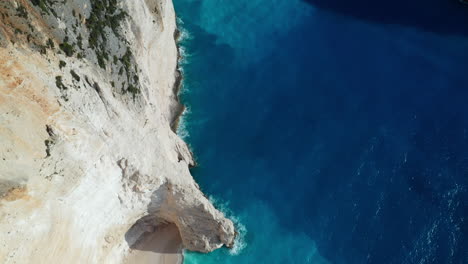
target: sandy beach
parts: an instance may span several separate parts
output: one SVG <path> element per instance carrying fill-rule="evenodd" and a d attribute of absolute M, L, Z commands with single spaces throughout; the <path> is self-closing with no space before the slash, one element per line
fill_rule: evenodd
<path fill-rule="evenodd" d="M 182 252 L 182 247 L 181 240 L 178 229 L 175 225 L 168 225 L 166 226 L 157 228 L 153 233 L 148 234 L 134 245 L 131 252 L 124 263 L 129 264 L 181 264 L 183 259 Z"/>

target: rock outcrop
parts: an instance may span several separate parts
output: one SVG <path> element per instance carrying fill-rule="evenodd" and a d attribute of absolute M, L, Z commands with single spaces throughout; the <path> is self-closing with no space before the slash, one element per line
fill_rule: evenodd
<path fill-rule="evenodd" d="M 194 162 L 187 146 L 172 130 L 182 109 L 176 94 L 178 81 L 175 14 L 171 0 L 5 0 L 0 3 L 0 263 L 119 263 L 146 227 L 166 223 L 174 223 L 178 228 L 185 248 L 206 253 L 224 245 L 231 246 L 235 235 L 233 224 L 208 201 L 190 175 L 189 168 Z"/>

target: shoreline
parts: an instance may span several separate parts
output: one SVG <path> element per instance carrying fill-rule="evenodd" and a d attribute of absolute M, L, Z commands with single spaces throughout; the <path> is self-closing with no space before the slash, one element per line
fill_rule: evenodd
<path fill-rule="evenodd" d="M 174 110 L 174 115 L 171 121 L 171 128 L 173 132 L 177 134 L 177 130 L 180 122 L 180 118 L 181 118 L 186 108 L 186 106 L 180 102 L 180 93 L 182 82 L 184 78 L 181 70 L 180 69 L 180 61 L 182 58 L 180 50 L 179 42 L 180 36 L 180 30 L 176 27 L 174 34 L 174 39 L 176 44 L 177 52 L 177 63 L 175 73 L 175 79 L 172 90 L 177 104 L 176 108 Z"/>
<path fill-rule="evenodd" d="M 181 102 L 180 97 L 180 92 L 183 84 L 184 76 L 180 68 L 181 66 L 180 62 L 183 58 L 180 51 L 180 47 L 179 43 L 181 34 L 176 24 L 176 28 L 174 32 L 174 38 L 177 50 L 177 63 L 175 71 L 175 79 L 172 90 L 177 104 L 176 109 L 174 109 L 174 114 L 172 118 L 171 117 L 171 122 L 170 126 L 172 131 L 177 134 L 177 130 L 179 126 L 181 118 L 186 110 L 186 106 Z M 189 164 L 189 168 L 193 168 L 197 166 L 197 163 L 193 154 L 193 153 L 189 147 L 188 149 L 190 152 L 193 161 L 193 165 Z"/>

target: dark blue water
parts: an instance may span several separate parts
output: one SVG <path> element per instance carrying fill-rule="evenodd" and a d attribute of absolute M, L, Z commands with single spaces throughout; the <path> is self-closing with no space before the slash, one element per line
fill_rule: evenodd
<path fill-rule="evenodd" d="M 352 1 L 324 0 L 173 0 L 183 28 L 191 36 L 182 42 L 186 54 L 183 67 L 185 76 L 183 101 L 190 107 L 180 131 L 191 146 L 200 165 L 192 172 L 202 188 L 222 210 L 235 219 L 241 233 L 235 250 L 222 249 L 207 255 L 187 252 L 185 263 L 347 263 L 448 263 L 459 264 L 468 262 L 468 7 L 450 0 L 376 2 L 365 0 Z"/>

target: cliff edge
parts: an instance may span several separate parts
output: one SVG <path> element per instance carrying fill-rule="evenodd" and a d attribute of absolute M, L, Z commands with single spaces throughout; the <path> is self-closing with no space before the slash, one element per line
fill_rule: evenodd
<path fill-rule="evenodd" d="M 176 96 L 178 81 L 175 13 L 171 0 L 4 0 L 0 6 L 0 263 L 121 263 L 131 248 L 149 228 L 168 223 L 177 225 L 184 247 L 192 251 L 209 252 L 224 245 L 231 246 L 235 236 L 233 224 L 208 201 L 190 175 L 189 168 L 194 162 L 187 146 L 171 129 L 183 109 Z"/>

